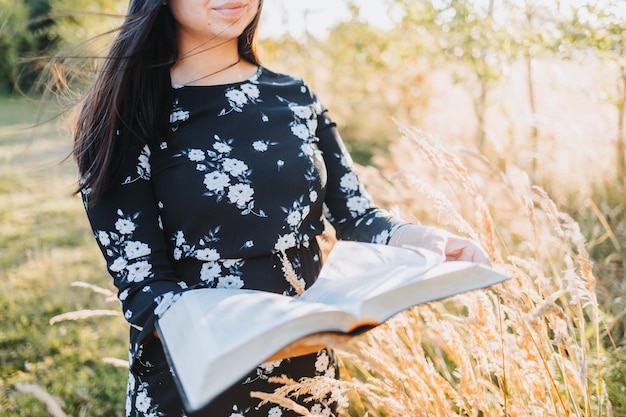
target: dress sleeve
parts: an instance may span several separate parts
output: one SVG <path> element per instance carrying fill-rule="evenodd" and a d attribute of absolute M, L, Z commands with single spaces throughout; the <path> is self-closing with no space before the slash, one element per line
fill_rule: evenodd
<path fill-rule="evenodd" d="M 319 147 L 322 152 L 327 172 L 327 189 L 325 201 L 325 215 L 336 231 L 338 239 L 360 241 L 383 244 L 387 244 L 392 233 L 405 222 L 393 216 L 387 211 L 376 206 L 354 170 L 353 162 L 346 148 L 334 122 L 330 119 L 327 109 L 316 103 L 318 109 L 318 122 L 317 135 L 319 139 Z"/>
<path fill-rule="evenodd" d="M 105 258 L 108 270 L 114 281 L 125 318 L 131 324 L 131 366 L 139 353 L 143 344 L 152 339 L 155 322 L 187 286 L 176 276 L 168 252 L 168 246 L 161 224 L 158 205 L 153 194 L 151 180 L 150 151 L 148 146 L 138 146 L 135 151 L 124 152 L 121 173 L 113 185 L 93 207 L 89 205 L 90 188 L 88 184 L 82 184 L 81 193 L 87 214 L 97 242 Z"/>

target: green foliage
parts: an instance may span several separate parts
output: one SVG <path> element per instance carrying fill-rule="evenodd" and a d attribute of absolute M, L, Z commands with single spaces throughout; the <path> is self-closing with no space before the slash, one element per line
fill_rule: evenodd
<path fill-rule="evenodd" d="M 112 30 L 121 23 L 128 1 L 116 0 L 49 0 L 51 7 L 57 16 L 55 20 L 57 35 L 70 45 L 76 45 L 87 42 L 86 46 L 89 52 L 103 52 L 98 49 L 104 47 L 109 39 L 105 37 L 94 45 L 92 40 L 102 34 Z"/>
<path fill-rule="evenodd" d="M 0 93 L 5 95 L 17 92 L 30 92 L 34 88 L 41 89 L 37 81 L 45 70 L 47 65 L 57 53 L 65 47 L 75 47 L 82 42 L 86 56 L 101 53 L 106 44 L 107 37 L 100 38 L 100 42 L 91 42 L 90 39 L 111 30 L 119 24 L 127 2 L 120 0 L 0 0 Z"/>
<path fill-rule="evenodd" d="M 320 39 L 309 34 L 301 43 L 289 38 L 276 40 L 268 39 L 263 42 L 261 55 L 265 63 L 272 68 L 301 76 L 312 86 L 324 105 L 330 109 L 332 118 L 336 121 L 345 140 L 356 161 L 367 165 L 375 154 L 385 152 L 397 129 L 393 119 L 409 124 L 420 124 L 424 107 L 428 104 L 429 96 L 428 77 L 425 71 L 427 64 L 422 51 L 422 46 L 414 43 L 410 35 L 405 34 L 403 27 L 385 30 L 360 20 L 357 9 L 352 8 L 353 18 L 347 22 L 340 23 L 332 28 L 326 37 Z"/>
<path fill-rule="evenodd" d="M 64 322 L 50 326 L 49 321 L 53 316 L 75 310 L 99 308 L 117 309 L 117 305 L 84 288 L 74 288 L 69 285 L 75 281 L 84 281 L 107 287 L 109 283 L 99 252 L 94 244 L 80 200 L 73 192 L 75 173 L 72 164 L 63 160 L 69 151 L 67 136 L 60 136 L 55 122 L 33 127 L 38 111 L 37 103 L 20 100 L 0 99 L 0 269 L 2 277 L 0 296 L 0 415 L 28 417 L 48 415 L 46 405 L 35 397 L 18 389 L 21 384 L 36 384 L 49 394 L 60 400 L 63 410 L 70 416 L 102 416 L 123 415 L 126 371 L 103 361 L 105 357 L 126 358 L 127 326 L 122 318 L 94 318 L 80 322 Z"/>
<path fill-rule="evenodd" d="M 18 69 L 18 61 L 20 53 L 24 48 L 24 44 L 30 44 L 32 41 L 31 33 L 25 30 L 28 17 L 28 8 L 21 2 L 17 2 L 10 0 L 0 0 L 0 93 L 7 93 L 12 91 L 17 87 Z"/>
<path fill-rule="evenodd" d="M 18 1 L 2 0 L 0 4 L 0 71 L 0 93 L 9 93 L 22 90 L 28 91 L 34 84 L 40 71 L 45 64 L 44 57 L 54 53 L 59 44 L 60 39 L 54 32 L 55 21 L 50 17 L 51 7 L 49 0 L 22 0 Z"/>
<path fill-rule="evenodd" d="M 616 0 L 608 0 L 602 8 L 596 3 L 590 3 L 571 10 L 572 17 L 570 21 L 563 21 L 559 27 L 561 34 L 561 51 L 565 57 L 570 57 L 582 51 L 592 53 L 609 62 L 615 67 L 616 79 L 611 88 L 604 93 L 605 99 L 614 106 L 618 116 L 616 130 L 615 151 L 615 179 L 622 185 L 626 184 L 626 28 L 626 17 L 623 12 L 623 2 Z"/>

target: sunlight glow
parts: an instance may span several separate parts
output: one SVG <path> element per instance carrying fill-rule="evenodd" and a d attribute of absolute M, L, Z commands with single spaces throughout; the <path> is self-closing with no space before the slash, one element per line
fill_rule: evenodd
<path fill-rule="evenodd" d="M 323 36 L 335 24 L 350 17 L 348 2 L 337 0 L 317 0 L 313 2 L 306 2 L 302 0 L 264 0 L 263 22 L 260 28 L 260 37 L 278 37 L 288 32 L 293 38 L 301 38 L 307 31 L 316 36 Z M 360 18 L 374 25 L 388 29 L 399 16 L 394 16 L 392 11 L 389 11 L 387 0 L 355 0 L 355 4 L 359 7 Z M 623 4 L 625 0 L 562 0 L 553 2 L 555 9 L 558 2 L 559 12 L 565 16 L 571 16 L 572 8 L 578 8 L 588 5 L 601 7 L 622 18 L 626 17 L 626 9 Z M 474 0 L 486 8 L 491 0 Z M 522 3 L 527 0 L 509 0 L 514 3 L 518 2 Z M 495 0 L 494 7 L 503 6 Z M 581 18 L 585 18 L 584 9 Z"/>

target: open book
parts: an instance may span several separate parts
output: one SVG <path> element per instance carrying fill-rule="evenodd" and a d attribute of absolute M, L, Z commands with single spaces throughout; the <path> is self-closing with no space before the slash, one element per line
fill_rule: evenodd
<path fill-rule="evenodd" d="M 396 314 L 413 306 L 505 281 L 508 277 L 484 265 L 470 262 L 442 262 L 440 257 L 427 251 L 419 252 L 408 249 L 365 243 L 339 241 L 332 249 L 315 283 L 300 296 L 296 297 L 245 289 L 200 289 L 185 292 L 157 322 L 157 328 L 183 400 L 188 411 L 200 409 L 263 362 L 311 335 L 333 332 L 356 334 L 382 323 Z"/>

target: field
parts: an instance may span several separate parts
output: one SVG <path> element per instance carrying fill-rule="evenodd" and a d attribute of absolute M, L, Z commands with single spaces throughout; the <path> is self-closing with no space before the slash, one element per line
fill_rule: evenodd
<path fill-rule="evenodd" d="M 93 242 L 80 200 L 73 194 L 76 175 L 71 159 L 65 161 L 70 149 L 69 138 L 58 129 L 62 124 L 55 121 L 32 127 L 36 121 L 54 114 L 54 109 L 40 116 L 40 105 L 26 100 L 2 99 L 0 103 L 0 272 L 2 279 L 0 299 L 0 416 L 49 416 L 44 394 L 38 393 L 37 388 L 58 400 L 65 413 L 74 416 L 123 415 L 125 371 L 105 362 L 106 357 L 125 358 L 126 328 L 121 317 L 106 317 L 50 325 L 49 320 L 55 315 L 85 308 L 118 309 L 117 303 L 107 302 L 105 297 L 85 288 L 71 287 L 72 282 L 81 281 L 106 287 L 108 283 L 98 251 Z"/>
<path fill-rule="evenodd" d="M 353 343 L 338 346 L 344 368 L 344 380 L 285 381 L 285 388 L 263 398 L 289 405 L 288 396 L 300 392 L 322 395 L 328 390 L 348 405 L 344 416 L 599 416 L 626 416 L 626 376 L 624 330 L 624 285 L 619 242 L 626 228 L 610 231 L 607 224 L 623 225 L 623 190 L 616 185 L 604 187 L 601 180 L 610 165 L 598 163 L 599 175 L 575 168 L 610 158 L 610 140 L 598 144 L 597 154 L 579 149 L 586 135 L 595 135 L 593 120 L 583 125 L 590 129 L 573 137 L 569 147 L 558 141 L 551 142 L 554 163 L 542 178 L 550 192 L 534 185 L 522 171 L 510 165 L 504 173 L 479 154 L 443 144 L 437 139 L 412 127 L 402 127 L 386 153 L 373 156 L 377 167 L 360 167 L 360 172 L 371 193 L 384 205 L 402 213 L 407 218 L 436 223 L 480 240 L 497 263 L 515 278 L 494 290 L 477 292 L 415 309 Z M 127 329 L 111 291 L 111 284 L 90 232 L 79 197 L 73 194 L 77 176 L 69 154 L 71 147 L 64 117 L 39 125 L 35 122 L 54 116 L 58 108 L 22 99 L 0 99 L 0 270 L 3 288 L 0 292 L 0 416 L 123 416 L 126 373 L 120 360 L 125 359 Z M 430 130 L 459 129 L 462 122 L 454 126 L 432 117 Z M 442 110 L 459 101 L 453 97 L 448 103 L 431 102 L 431 113 L 443 116 Z M 51 317 L 76 311 L 76 319 L 50 324 Z M 552 136 L 563 139 L 569 134 L 554 127 Z M 444 137 L 460 136 L 455 130 L 437 132 Z M 504 126 L 493 137 L 504 136 L 512 127 Z M 555 117 L 562 103 L 553 103 Z M 101 310 L 95 315 L 85 310 Z"/>

